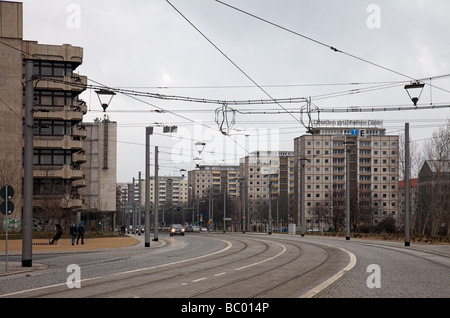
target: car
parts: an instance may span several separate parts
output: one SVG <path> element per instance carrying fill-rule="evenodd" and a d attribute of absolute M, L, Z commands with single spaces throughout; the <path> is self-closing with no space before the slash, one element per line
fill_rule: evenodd
<path fill-rule="evenodd" d="M 185 228 L 185 232 L 193 232 L 193 228 L 192 225 L 187 225 Z"/>
<path fill-rule="evenodd" d="M 200 230 L 199 226 L 192 226 L 192 228 L 193 232 L 198 233 L 200 232 Z"/>
<path fill-rule="evenodd" d="M 181 224 L 173 224 L 170 229 L 170 236 L 177 235 L 179 235 L 184 236 L 185 232 L 185 230 Z"/>

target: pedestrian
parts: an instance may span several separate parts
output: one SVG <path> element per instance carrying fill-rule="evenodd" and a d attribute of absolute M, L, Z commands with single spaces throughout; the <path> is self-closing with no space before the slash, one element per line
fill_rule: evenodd
<path fill-rule="evenodd" d="M 72 226 L 70 228 L 70 233 L 72 241 L 72 246 L 73 246 L 77 237 L 77 229 L 76 224 L 72 224 Z"/>
<path fill-rule="evenodd" d="M 77 229 L 77 240 L 76 244 L 78 245 L 80 239 L 81 237 L 81 244 L 84 245 L 84 234 L 85 230 L 84 223 L 82 222 L 80 222 Z"/>

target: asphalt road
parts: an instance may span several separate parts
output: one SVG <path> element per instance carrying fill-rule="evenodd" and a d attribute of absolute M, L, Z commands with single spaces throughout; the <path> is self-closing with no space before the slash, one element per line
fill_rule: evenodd
<path fill-rule="evenodd" d="M 228 234 L 188 233 L 184 236 L 169 237 L 166 233 L 160 233 L 158 243 L 154 242 L 150 248 L 145 248 L 143 243 L 133 246 L 97 251 L 85 251 L 77 253 L 53 253 L 34 255 L 33 262 L 46 265 L 43 269 L 0 277 L 0 297 L 103 298 L 221 298 L 225 299 L 240 298 L 358 297 L 381 298 L 413 297 L 430 298 L 450 297 L 450 245 L 414 245 L 405 248 L 402 243 L 337 238 L 307 237 L 284 235 L 248 234 L 232 233 Z M 20 256 L 9 256 L 9 262 L 20 261 Z"/>

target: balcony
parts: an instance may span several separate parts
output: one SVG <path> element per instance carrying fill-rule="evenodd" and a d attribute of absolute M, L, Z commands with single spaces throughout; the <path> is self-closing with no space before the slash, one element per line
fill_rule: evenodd
<path fill-rule="evenodd" d="M 36 136 L 33 141 L 33 147 L 36 149 L 62 149 L 83 150 L 83 141 L 73 140 L 70 136 L 64 135 L 62 138 L 58 136 L 40 137 Z"/>
<path fill-rule="evenodd" d="M 86 89 L 87 83 L 87 76 L 78 75 L 74 74 L 73 76 L 68 76 L 58 77 L 50 76 L 46 77 L 42 76 L 37 80 L 35 85 L 35 89 L 55 90 L 68 91 L 73 91 L 81 93 Z"/>
<path fill-rule="evenodd" d="M 80 170 L 76 170 L 72 169 L 71 165 L 64 164 L 66 165 L 46 166 L 34 166 L 33 171 L 33 178 L 48 178 L 53 179 L 57 178 L 66 179 L 70 179 L 74 180 L 83 178 L 83 172 Z"/>
<path fill-rule="evenodd" d="M 87 160 L 87 158 L 85 154 L 83 153 L 77 152 L 79 153 L 73 153 L 72 156 L 72 162 L 77 163 L 85 163 Z"/>
<path fill-rule="evenodd" d="M 34 116 L 35 119 L 60 120 L 73 121 L 82 121 L 84 115 L 87 111 L 87 105 L 75 106 L 42 106 L 38 105 L 34 107 L 35 111 Z"/>

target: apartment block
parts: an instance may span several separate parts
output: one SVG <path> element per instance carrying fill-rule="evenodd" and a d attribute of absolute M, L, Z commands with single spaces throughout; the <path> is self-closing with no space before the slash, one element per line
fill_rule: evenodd
<path fill-rule="evenodd" d="M 293 151 L 256 151 L 243 158 L 240 159 L 241 191 L 241 196 L 240 203 L 244 210 L 249 217 L 249 221 L 261 219 L 260 214 L 267 209 L 268 203 L 272 201 L 273 219 L 275 219 L 275 212 L 278 211 L 279 218 L 286 222 L 292 219 L 294 208 L 293 204 L 294 188 L 294 155 Z"/>
<path fill-rule="evenodd" d="M 199 199 L 207 197 L 211 194 L 216 194 L 223 193 L 224 189 L 226 190 L 228 196 L 232 198 L 237 198 L 239 195 L 239 165 L 200 165 L 197 169 L 188 171 L 188 182 L 189 188 L 188 201 L 193 202 Z"/>
<path fill-rule="evenodd" d="M 385 129 L 381 127 L 378 120 L 376 124 L 360 121 L 361 126 L 327 126 L 315 128 L 311 134 L 301 136 L 294 139 L 295 193 L 295 205 L 297 213 L 297 224 L 300 225 L 300 196 L 304 192 L 304 207 L 307 229 L 319 231 L 330 229 L 341 230 L 345 224 L 346 182 L 346 160 L 350 161 L 349 175 L 350 179 L 350 201 L 351 221 L 352 227 L 364 224 L 376 224 L 388 216 L 395 218 L 398 224 L 401 215 L 399 211 L 398 184 L 398 136 L 385 134 Z M 300 179 L 302 166 L 304 170 L 304 180 Z"/>
<path fill-rule="evenodd" d="M 187 204 L 188 196 L 188 181 L 180 176 L 158 176 L 158 198 L 159 206 L 160 210 L 165 209 L 167 210 L 176 207 L 182 207 Z M 156 198 L 155 177 L 150 177 L 150 196 L 151 208 L 153 211 L 153 206 Z M 142 206 L 145 206 L 145 186 L 146 182 L 145 179 L 142 179 L 137 187 L 140 189 L 141 193 Z"/>

